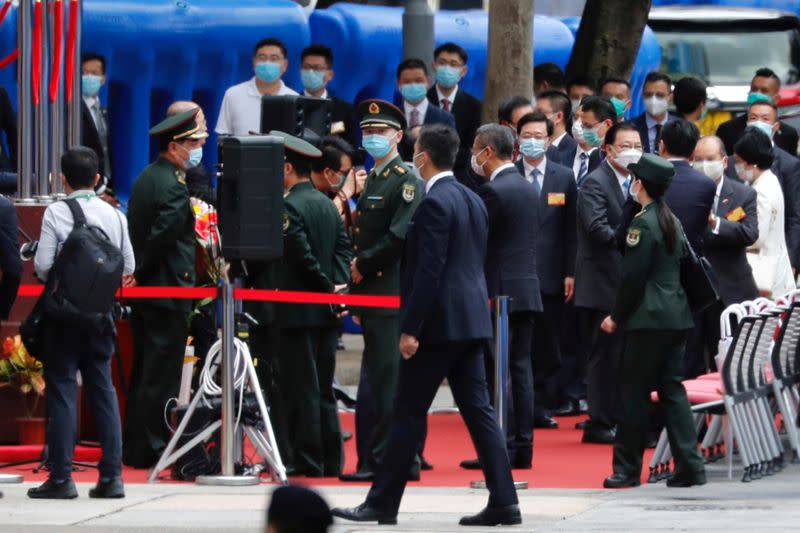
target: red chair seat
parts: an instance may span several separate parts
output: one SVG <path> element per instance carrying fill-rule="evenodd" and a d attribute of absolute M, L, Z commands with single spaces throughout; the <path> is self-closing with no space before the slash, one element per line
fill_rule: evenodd
<path fill-rule="evenodd" d="M 722 378 L 720 378 L 720 373 L 718 372 L 713 372 L 715 373 L 704 374 L 697 377 L 696 379 L 705 381 L 708 380 L 714 380 L 718 381 Z"/>

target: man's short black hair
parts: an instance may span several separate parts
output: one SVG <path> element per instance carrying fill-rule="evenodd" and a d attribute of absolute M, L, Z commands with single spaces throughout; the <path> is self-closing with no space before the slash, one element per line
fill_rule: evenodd
<path fill-rule="evenodd" d="M 569 119 L 571 112 L 571 103 L 567 94 L 560 90 L 547 90 L 537 94 L 537 100 L 547 99 L 550 103 L 550 105 L 554 112 L 562 112 L 565 121 Z"/>
<path fill-rule="evenodd" d="M 581 108 L 584 113 L 589 112 L 593 113 L 598 122 L 603 122 L 607 120 L 614 122 L 617 120 L 617 115 L 613 106 L 608 98 L 600 96 L 588 96 L 583 99 L 581 103 Z"/>
<path fill-rule="evenodd" d="M 288 54 L 286 46 L 284 45 L 282 41 L 276 38 L 270 38 L 264 38 L 257 42 L 253 50 L 253 54 L 254 58 L 258 53 L 258 50 L 264 47 L 269 46 L 274 46 L 279 48 L 283 54 L 284 58 L 287 58 Z"/>
<path fill-rule="evenodd" d="M 671 91 L 672 86 L 672 82 L 671 78 L 667 75 L 661 72 L 657 71 L 650 71 L 646 76 L 644 83 L 644 85 L 651 83 L 660 82 L 665 82 Z"/>
<path fill-rule="evenodd" d="M 456 130 L 444 124 L 432 124 L 422 126 L 417 142 L 421 151 L 426 152 L 430 158 L 434 167 L 443 170 L 449 170 L 453 168 L 458 150 L 460 141 Z"/>
<path fill-rule="evenodd" d="M 603 79 L 599 86 L 600 92 L 604 86 L 610 83 L 624 84 L 630 89 L 631 87 L 630 82 L 624 78 L 611 76 Z"/>
<path fill-rule="evenodd" d="M 766 67 L 762 67 L 755 72 L 754 77 L 763 77 L 772 79 L 776 80 L 780 87 L 781 79 L 777 75 L 772 69 Z"/>
<path fill-rule="evenodd" d="M 500 103 L 498 110 L 498 117 L 499 121 L 511 122 L 511 118 L 514 111 L 520 107 L 532 105 L 531 100 L 528 98 L 521 96 L 514 96 L 507 98 Z"/>
<path fill-rule="evenodd" d="M 574 86 L 579 86 L 588 87 L 592 89 L 592 91 L 597 92 L 595 81 L 587 75 L 576 75 L 569 79 L 567 83 L 567 91 Z"/>
<path fill-rule="evenodd" d="M 423 70 L 427 78 L 428 75 L 428 71 L 425 63 L 421 60 L 417 58 L 409 58 L 402 61 L 398 66 L 396 71 L 396 75 L 398 79 L 399 79 L 402 72 L 406 70 L 419 69 Z"/>
<path fill-rule="evenodd" d="M 434 61 L 442 52 L 448 53 L 458 54 L 462 62 L 466 65 L 468 61 L 468 54 L 464 48 L 452 42 L 447 42 L 437 47 L 434 51 Z"/>
<path fill-rule="evenodd" d="M 290 163 L 294 169 L 296 175 L 301 178 L 309 178 L 312 167 L 312 158 L 298 154 L 299 153 L 289 150 L 285 150 L 285 158 L 286 162 Z"/>
<path fill-rule="evenodd" d="M 771 139 L 763 132 L 755 127 L 747 127 L 740 138 L 734 146 L 734 153 L 747 163 L 754 165 L 763 170 L 770 168 L 774 160 L 774 152 Z"/>
<path fill-rule="evenodd" d="M 95 60 L 100 62 L 102 70 L 103 75 L 107 74 L 106 73 L 106 69 L 107 65 L 105 57 L 101 54 L 93 52 L 87 52 L 82 54 L 81 61 L 82 65 L 89 61 Z"/>
<path fill-rule="evenodd" d="M 91 189 L 94 187 L 95 179 L 99 171 L 99 163 L 97 155 L 93 150 L 84 146 L 79 146 L 68 150 L 61 156 L 61 169 L 68 184 L 74 189 Z"/>
<path fill-rule="evenodd" d="M 636 131 L 638 134 L 638 130 L 633 122 L 627 121 L 621 122 L 616 122 L 610 127 L 606 133 L 604 140 L 604 144 L 609 145 L 613 145 L 616 141 L 617 136 L 619 132 L 624 131 Z"/>
<path fill-rule="evenodd" d="M 748 107 L 748 113 L 753 107 L 760 106 L 767 106 L 772 108 L 774 112 L 777 120 L 778 116 L 778 108 L 776 104 L 771 100 L 760 100 L 755 102 Z"/>
<path fill-rule="evenodd" d="M 536 122 L 541 122 L 545 123 L 548 137 L 553 136 L 554 127 L 553 122 L 547 118 L 547 116 L 542 112 L 537 110 L 532 113 L 529 113 L 520 118 L 518 122 L 517 129 L 518 136 L 521 133 L 523 126 L 529 123 Z"/>
<path fill-rule="evenodd" d="M 322 154 L 320 158 L 315 158 L 312 160 L 311 167 L 314 172 L 321 172 L 328 168 L 337 171 L 341 171 L 341 157 L 346 154 L 355 164 L 355 150 L 348 142 L 340 137 L 331 135 L 323 137 L 321 141 L 320 148 Z"/>
<path fill-rule="evenodd" d="M 666 152 L 671 155 L 686 158 L 690 158 L 694 152 L 696 145 L 700 138 L 700 130 L 691 122 L 680 118 L 668 122 L 662 127 L 660 139 L 663 141 Z"/>
<path fill-rule="evenodd" d="M 320 56 L 324 58 L 329 69 L 333 64 L 333 53 L 330 47 L 320 44 L 312 44 L 301 51 L 301 61 L 310 56 Z"/>
<path fill-rule="evenodd" d="M 687 76 L 676 81 L 673 91 L 673 102 L 678 113 L 682 115 L 687 115 L 697 110 L 700 105 L 707 101 L 707 84 L 698 78 L 693 76 Z"/>
<path fill-rule="evenodd" d="M 550 62 L 546 62 L 535 66 L 533 70 L 533 78 L 536 83 L 546 82 L 550 88 L 563 88 L 565 85 L 565 76 L 563 71 L 557 64 Z"/>

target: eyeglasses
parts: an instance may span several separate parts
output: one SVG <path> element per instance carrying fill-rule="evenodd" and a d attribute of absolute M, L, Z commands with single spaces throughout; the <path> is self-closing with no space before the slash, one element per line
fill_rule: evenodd
<path fill-rule="evenodd" d="M 438 66 L 450 66 L 456 68 L 461 68 L 465 65 L 459 61 L 455 60 L 449 61 L 449 62 L 443 59 L 439 59 L 434 63 Z"/>
<path fill-rule="evenodd" d="M 328 70 L 328 67 L 323 65 L 312 65 L 304 64 L 300 67 L 305 70 L 311 70 L 317 72 L 324 72 Z"/>
<path fill-rule="evenodd" d="M 256 57 L 257 61 L 261 62 L 268 61 L 278 62 L 286 59 L 281 55 L 275 54 L 271 55 L 263 54 L 258 54 Z"/>

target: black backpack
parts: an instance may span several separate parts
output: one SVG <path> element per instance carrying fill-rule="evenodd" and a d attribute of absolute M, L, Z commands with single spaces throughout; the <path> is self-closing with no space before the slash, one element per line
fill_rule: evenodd
<path fill-rule="evenodd" d="M 64 200 L 70 209 L 74 222 L 74 227 L 56 257 L 41 298 L 44 314 L 49 318 L 91 332 L 102 332 L 109 322 L 117 291 L 121 286 L 124 267 L 124 258 L 120 246 L 113 243 L 101 228 L 88 225 L 84 214 L 77 200 L 73 198 Z"/>

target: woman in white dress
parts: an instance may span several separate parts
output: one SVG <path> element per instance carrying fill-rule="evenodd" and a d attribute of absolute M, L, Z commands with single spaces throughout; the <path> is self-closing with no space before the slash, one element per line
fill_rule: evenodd
<path fill-rule="evenodd" d="M 747 258 L 752 268 L 756 284 L 763 295 L 776 298 L 796 288 L 785 239 L 784 224 L 784 198 L 779 180 L 770 169 L 774 158 L 772 142 L 765 133 L 754 127 L 747 127 L 734 148 L 736 173 L 744 182 L 750 184 L 757 193 L 758 239 L 747 251 Z"/>

